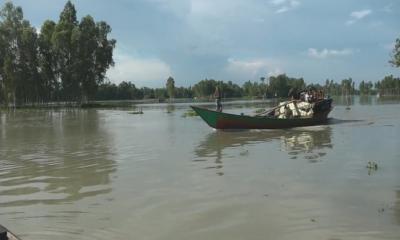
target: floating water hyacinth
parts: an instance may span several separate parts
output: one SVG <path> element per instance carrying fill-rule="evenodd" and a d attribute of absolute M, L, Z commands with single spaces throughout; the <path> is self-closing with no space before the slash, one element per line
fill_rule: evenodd
<path fill-rule="evenodd" d="M 191 117 L 198 116 L 198 114 L 193 110 L 189 110 L 183 114 L 182 117 Z"/>
<path fill-rule="evenodd" d="M 378 164 L 377 163 L 373 161 L 369 161 L 366 167 L 369 169 L 377 170 L 378 168 Z"/>

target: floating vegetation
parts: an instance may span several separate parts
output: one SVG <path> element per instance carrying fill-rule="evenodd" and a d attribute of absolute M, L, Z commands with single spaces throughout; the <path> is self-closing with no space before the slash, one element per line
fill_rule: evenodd
<path fill-rule="evenodd" d="M 188 110 L 187 112 L 183 113 L 182 117 L 194 117 L 199 115 L 193 110 Z"/>
<path fill-rule="evenodd" d="M 129 112 L 127 113 L 135 115 L 144 114 L 142 111 L 134 111 L 133 112 Z"/>
<path fill-rule="evenodd" d="M 169 114 L 173 113 L 175 110 L 175 106 L 173 105 L 168 105 L 166 109 L 168 110 L 166 112 Z"/>
<path fill-rule="evenodd" d="M 373 161 L 369 161 L 366 167 L 368 168 L 368 175 L 370 175 L 374 172 L 377 171 L 378 167 L 378 164 L 377 163 Z"/>
<path fill-rule="evenodd" d="M 378 168 L 378 164 L 377 163 L 373 161 L 369 161 L 366 167 L 369 169 L 373 170 L 377 170 Z"/>
<path fill-rule="evenodd" d="M 140 109 L 140 110 L 128 112 L 130 114 L 136 115 L 143 114 L 145 113 L 141 110 L 143 109 Z"/>
<path fill-rule="evenodd" d="M 266 110 L 263 108 L 258 108 L 260 109 L 256 109 L 254 112 L 254 113 L 258 114 L 261 113 L 262 113 Z"/>
<path fill-rule="evenodd" d="M 240 156 L 247 156 L 249 153 L 249 151 L 247 150 L 240 152 Z"/>

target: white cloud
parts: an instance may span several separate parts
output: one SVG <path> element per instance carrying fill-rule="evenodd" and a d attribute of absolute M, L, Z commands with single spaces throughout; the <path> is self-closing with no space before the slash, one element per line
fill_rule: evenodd
<path fill-rule="evenodd" d="M 365 9 L 367 10 L 355 11 L 354 11 L 349 15 L 353 18 L 357 19 L 361 19 L 372 13 L 373 12 L 369 9 Z"/>
<path fill-rule="evenodd" d="M 156 84 L 168 78 L 172 73 L 170 66 L 161 60 L 157 58 L 137 58 L 124 54 L 120 54 L 117 50 L 114 58 L 115 62 L 115 66 L 110 69 L 107 73 L 107 77 L 109 78 L 111 82 L 117 83 L 117 84 L 123 81 L 131 81 L 136 84 L 141 86 L 142 85 L 150 86 L 151 85 L 160 85 Z"/>
<path fill-rule="evenodd" d="M 368 9 L 363 9 L 365 10 L 355 11 L 351 12 L 350 14 L 350 18 L 346 23 L 347 25 L 351 25 L 360 20 L 364 18 L 372 13 L 372 10 Z"/>
<path fill-rule="evenodd" d="M 393 11 L 392 7 L 393 9 L 393 5 L 391 4 L 387 5 L 381 10 L 387 13 L 392 13 Z"/>
<path fill-rule="evenodd" d="M 286 7 L 279 8 L 279 9 L 274 12 L 277 13 L 277 14 L 286 12 L 290 10 L 290 8 L 285 6 Z"/>
<path fill-rule="evenodd" d="M 300 5 L 300 2 L 297 0 L 273 0 L 269 3 L 279 8 L 274 12 L 277 13 L 277 14 L 286 12 L 292 10 L 296 8 Z"/>
<path fill-rule="evenodd" d="M 227 61 L 227 65 L 225 70 L 228 75 L 235 76 L 236 78 L 240 78 L 244 80 L 251 79 L 257 79 L 263 76 L 273 76 L 278 75 L 283 73 L 281 65 L 278 61 L 269 59 L 262 58 L 246 60 L 238 60 L 230 57 Z"/>
<path fill-rule="evenodd" d="M 317 49 L 313 48 L 309 48 L 308 51 L 308 56 L 315 58 L 322 59 L 338 56 L 344 56 L 353 54 L 354 51 L 351 49 L 344 49 L 340 50 L 332 49 L 327 49 L 325 48 L 319 51 Z"/>

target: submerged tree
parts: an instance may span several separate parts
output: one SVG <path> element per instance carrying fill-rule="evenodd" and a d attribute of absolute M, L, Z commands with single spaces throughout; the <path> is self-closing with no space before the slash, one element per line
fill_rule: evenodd
<path fill-rule="evenodd" d="M 175 92 L 175 82 L 173 78 L 171 77 L 170 76 L 167 80 L 166 84 L 166 88 L 168 93 L 169 98 L 174 98 Z"/>
<path fill-rule="evenodd" d="M 57 68 L 56 59 L 55 49 L 53 48 L 52 39 L 55 29 L 56 23 L 47 19 L 42 26 L 38 40 L 39 50 L 39 57 L 38 57 L 40 72 L 40 76 L 45 90 L 43 95 L 44 101 L 56 100 L 59 98 L 60 84 L 58 80 Z"/>
<path fill-rule="evenodd" d="M 56 70 L 59 75 L 61 82 L 62 93 L 64 97 L 64 100 L 77 101 L 80 93 L 80 86 L 77 75 L 78 65 L 78 58 L 79 30 L 75 7 L 69 0 L 60 15 L 59 21 L 56 26 L 52 38 L 52 42 L 55 54 Z"/>
<path fill-rule="evenodd" d="M 85 16 L 80 22 L 77 20 L 75 6 L 68 0 L 57 23 L 49 20 L 45 21 L 41 28 L 40 35 L 23 16 L 22 9 L 8 1 L 0 11 L 0 100 L 13 105 L 61 100 L 74 101 L 86 101 L 94 98 L 98 85 L 104 81 L 108 68 L 113 65 L 113 50 L 117 41 L 107 38 L 112 29 L 106 22 L 95 22 L 91 16 Z"/>
<path fill-rule="evenodd" d="M 0 42 L 0 84 L 2 85 L 3 97 L 6 103 L 14 105 L 27 102 L 37 101 L 41 93 L 41 82 L 38 74 L 37 59 L 37 37 L 36 30 L 31 26 L 29 22 L 23 18 L 23 12 L 21 8 L 14 6 L 11 2 L 7 2 L 0 11 Z"/>
<path fill-rule="evenodd" d="M 103 82 L 108 68 L 114 64 L 113 57 L 113 52 L 116 42 L 114 39 L 108 39 L 108 36 L 111 31 L 111 27 L 106 22 L 101 22 L 95 23 L 94 19 L 89 15 L 84 17 L 79 23 L 76 18 L 76 11 L 74 6 L 69 0 L 61 14 L 59 22 L 56 26 L 53 38 L 53 42 L 56 54 L 58 72 L 60 75 L 64 96 L 67 100 L 80 101 L 86 101 L 92 99 L 95 95 L 98 85 Z"/>

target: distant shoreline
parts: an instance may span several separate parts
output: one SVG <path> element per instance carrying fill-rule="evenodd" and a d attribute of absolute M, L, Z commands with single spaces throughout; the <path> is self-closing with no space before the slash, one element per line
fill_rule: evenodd
<path fill-rule="evenodd" d="M 128 108 L 135 107 L 143 105 L 153 105 L 160 104 L 164 105 L 173 104 L 196 104 L 213 105 L 214 103 L 214 99 L 205 98 L 201 99 L 181 98 L 177 98 L 173 99 L 153 99 L 131 100 L 111 100 L 95 101 L 91 101 L 87 103 L 69 102 L 54 102 L 39 104 L 32 104 L 20 105 L 15 107 L 11 106 L 7 107 L 1 105 L 0 110 L 15 109 L 61 109 L 65 108 L 84 109 L 101 109 L 124 108 Z M 272 103 L 282 101 L 287 99 L 285 98 L 257 98 L 246 97 L 242 98 L 224 98 L 222 102 L 226 105 L 234 104 L 243 102 L 256 103 Z M 375 98 L 379 101 L 380 100 L 400 100 L 400 95 L 381 96 L 377 97 L 376 95 L 351 95 L 347 97 L 353 98 L 356 97 L 362 98 L 366 98 L 370 99 Z M 335 101 L 346 98 L 346 96 L 332 96 Z"/>

